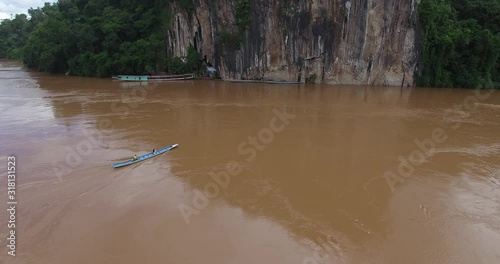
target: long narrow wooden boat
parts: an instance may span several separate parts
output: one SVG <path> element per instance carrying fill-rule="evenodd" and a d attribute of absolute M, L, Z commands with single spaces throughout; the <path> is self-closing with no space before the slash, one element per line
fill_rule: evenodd
<path fill-rule="evenodd" d="M 258 80 L 245 80 L 229 79 L 225 79 L 223 80 L 235 83 L 263 83 L 266 81 Z"/>
<path fill-rule="evenodd" d="M 179 144 L 175 144 L 163 148 L 156 151 L 156 153 L 151 152 L 141 156 L 137 157 L 137 159 L 136 160 L 130 159 L 129 160 L 118 163 L 112 165 L 114 169 L 115 168 L 118 168 L 136 163 L 140 162 L 159 155 L 169 151 L 177 147 L 178 145 Z"/>
<path fill-rule="evenodd" d="M 121 81 L 131 81 L 135 82 L 140 81 L 174 81 L 185 80 L 194 79 L 194 75 L 192 74 L 182 74 L 178 75 L 119 75 L 118 78 Z"/>
<path fill-rule="evenodd" d="M 147 76 L 135 75 L 118 75 L 118 79 L 121 81 L 147 81 L 148 79 L 148 77 Z"/>
<path fill-rule="evenodd" d="M 301 82 L 289 81 L 268 81 L 265 83 L 272 84 L 301 84 Z"/>
<path fill-rule="evenodd" d="M 235 83 L 259 83 L 278 84 L 301 84 L 301 82 L 289 81 L 280 81 L 262 80 L 243 80 L 229 79 L 225 79 L 225 81 L 227 81 Z"/>
<path fill-rule="evenodd" d="M 153 80 L 170 81 L 185 80 L 194 79 L 194 75 L 192 74 L 186 74 L 184 75 L 159 75 L 147 76 L 148 78 L 148 80 Z"/>

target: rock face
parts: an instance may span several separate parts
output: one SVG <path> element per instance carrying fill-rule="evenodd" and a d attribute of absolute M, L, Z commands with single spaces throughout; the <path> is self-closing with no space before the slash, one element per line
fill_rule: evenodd
<path fill-rule="evenodd" d="M 304 82 L 306 78 L 317 83 L 348 84 L 359 84 L 405 86 L 414 84 L 414 73 L 418 62 L 416 38 L 418 0 L 289 0 L 285 1 L 253 0 L 195 0 L 194 10 L 188 11 L 181 8 L 174 2 L 170 7 L 173 12 L 171 29 L 168 33 L 169 49 L 171 55 L 181 57 L 186 56 L 188 47 L 192 45 L 216 67 L 222 79 L 264 79 L 298 81 Z M 237 27 L 236 8 L 243 1 L 249 1 L 248 15 L 251 21 L 247 30 L 242 31 Z M 234 37 L 239 31 L 244 38 L 239 48 L 228 47 L 222 39 L 228 32 Z"/>

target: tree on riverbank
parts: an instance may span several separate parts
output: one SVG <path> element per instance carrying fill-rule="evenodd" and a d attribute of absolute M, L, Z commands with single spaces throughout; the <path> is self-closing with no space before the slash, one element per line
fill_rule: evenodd
<path fill-rule="evenodd" d="M 417 80 L 417 86 L 479 88 L 499 88 L 500 84 L 500 0 L 422 0 L 418 8 L 420 20 L 425 34 L 423 45 L 423 70 Z"/>
<path fill-rule="evenodd" d="M 51 4 L 47 3 L 44 7 L 28 10 L 30 20 L 24 15 L 18 15 L 15 19 L 3 21 L 0 25 L 0 57 L 22 59 L 28 67 L 53 73 L 68 73 L 72 75 L 107 77 L 116 74 L 151 74 L 169 72 L 169 62 L 174 58 L 168 58 L 166 51 L 166 28 L 170 23 L 170 14 L 167 8 L 167 0 L 91 0 L 87 1 L 79 0 L 66 0 Z M 181 67 L 186 73 L 189 67 Z M 180 61 L 187 66 L 189 62 Z"/>
<path fill-rule="evenodd" d="M 15 16 L 12 20 L 8 19 L 5 20 L 0 23 L 0 58 L 19 59 L 23 59 L 22 49 L 25 45 L 31 30 L 29 22 L 26 15 L 21 14 Z"/>

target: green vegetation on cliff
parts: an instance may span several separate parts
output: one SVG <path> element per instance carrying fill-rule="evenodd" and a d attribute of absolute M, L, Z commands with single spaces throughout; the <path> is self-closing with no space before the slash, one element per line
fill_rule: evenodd
<path fill-rule="evenodd" d="M 235 12 L 236 24 L 238 30 L 235 32 L 230 32 L 225 30 L 221 32 L 219 36 L 219 40 L 223 45 L 227 49 L 231 51 L 238 50 L 241 46 L 245 39 L 245 34 L 249 27 L 252 20 L 249 13 L 250 11 L 250 7 L 249 0 L 236 0 Z"/>
<path fill-rule="evenodd" d="M 38 70 L 56 73 L 68 73 L 72 75 L 107 77 L 118 74 L 150 74 L 166 72 L 175 73 L 186 73 L 200 70 L 201 57 L 194 47 L 190 47 L 186 58 L 172 58 L 168 53 L 168 31 L 172 24 L 172 15 L 169 6 L 174 2 L 187 13 L 193 13 L 199 2 L 192 0 L 59 0 L 59 2 L 35 9 L 28 10 L 29 16 L 17 15 L 0 23 L 0 57 L 5 58 L 22 59 L 27 66 Z M 416 78 L 418 86 L 482 88 L 500 87 L 500 0 L 421 0 L 418 11 L 424 35 L 422 42 L 422 59 Z M 249 0 L 233 0 L 234 8 L 235 25 L 215 34 L 226 51 L 239 50 L 252 23 L 251 9 L 260 6 Z M 285 1 L 280 10 L 280 15 L 290 18 L 292 10 Z M 333 32 L 326 26 L 321 26 L 326 33 Z M 289 29 L 285 27 L 283 31 L 286 36 Z"/>
<path fill-rule="evenodd" d="M 0 57 L 22 59 L 27 66 L 42 71 L 57 73 L 68 73 L 72 75 L 107 77 L 117 74 L 151 74 L 170 71 L 169 66 L 176 67 L 171 71 L 180 72 L 188 72 L 194 68 L 198 68 L 200 63 L 199 56 L 190 49 L 190 57 L 199 60 L 184 62 L 178 58 L 169 58 L 166 53 L 166 36 L 167 28 L 170 24 L 170 13 L 167 6 L 168 0 L 62 0 L 53 4 L 46 4 L 41 8 L 27 10 L 30 18 L 25 15 L 18 15 L 13 19 L 4 20 L 0 25 Z M 184 4 L 191 1 L 179 1 Z"/>
<path fill-rule="evenodd" d="M 422 71 L 417 78 L 417 86 L 478 88 L 499 88 L 500 76 L 500 0 L 422 0 L 418 9 L 420 20 L 424 30 Z"/>

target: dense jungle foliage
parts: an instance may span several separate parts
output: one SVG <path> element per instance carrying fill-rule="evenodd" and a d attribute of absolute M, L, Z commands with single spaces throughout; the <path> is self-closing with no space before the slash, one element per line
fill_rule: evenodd
<path fill-rule="evenodd" d="M 72 75 L 107 77 L 118 74 L 186 73 L 198 70 L 200 66 L 200 55 L 193 47 L 189 49 L 187 58 L 171 58 L 167 53 L 167 31 L 170 25 L 171 13 L 168 7 L 169 1 L 175 1 L 188 12 L 192 12 L 194 6 L 192 0 L 59 0 L 59 2 L 28 10 L 28 16 L 21 14 L 0 22 L 0 58 L 11 58 L 23 60 L 28 67 L 54 73 L 68 73 Z M 422 60 L 416 78 L 418 86 L 481 88 L 500 87 L 500 0 L 422 0 L 418 6 L 419 18 L 424 34 L 422 45 Z M 248 28 L 250 19 L 248 12 L 249 0 L 237 0 L 236 15 L 239 32 L 243 32 Z M 243 34 L 231 35 L 225 32 L 221 32 L 219 41 L 228 49 L 238 49 L 243 39 Z"/>
<path fill-rule="evenodd" d="M 201 58 L 194 48 L 189 48 L 188 61 L 167 57 L 166 37 L 171 15 L 167 7 L 168 0 L 62 0 L 52 4 L 46 3 L 44 7 L 28 10 L 29 17 L 23 14 L 17 15 L 12 19 L 3 20 L 0 26 L 0 57 L 18 59 L 23 60 L 28 67 L 53 73 L 67 73 L 72 75 L 87 76 L 109 77 L 116 74 L 150 74 L 166 72 L 183 73 L 196 71 L 200 66 Z"/>
<path fill-rule="evenodd" d="M 479 88 L 500 88 L 500 0 L 422 0 L 418 8 L 419 16 L 424 31 L 423 50 L 423 70 L 417 78 L 417 86 Z"/>

